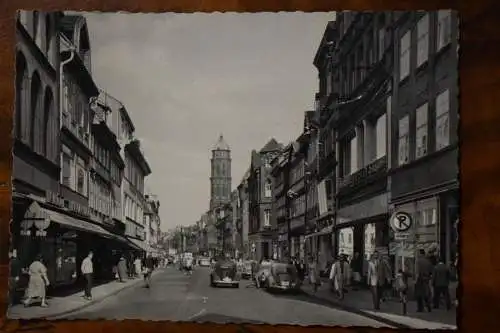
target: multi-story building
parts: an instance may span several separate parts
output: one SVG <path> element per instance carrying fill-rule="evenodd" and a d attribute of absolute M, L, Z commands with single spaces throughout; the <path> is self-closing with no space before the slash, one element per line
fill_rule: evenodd
<path fill-rule="evenodd" d="M 211 165 L 211 175 L 210 180 L 211 188 L 210 209 L 214 209 L 222 205 L 230 203 L 231 199 L 231 151 L 229 146 L 224 139 L 222 133 L 212 150 Z"/>
<path fill-rule="evenodd" d="M 94 108 L 94 117 L 91 129 L 91 145 L 93 152 L 93 158 L 91 164 L 89 183 L 89 206 L 91 213 L 93 219 L 100 222 L 113 231 L 119 234 L 123 234 L 124 230 L 124 225 L 122 219 L 121 194 L 121 186 L 125 164 L 120 154 L 120 148 L 116 136 L 107 125 L 107 120 L 108 116 L 113 110 L 103 102 L 101 95 Z"/>
<path fill-rule="evenodd" d="M 326 83 L 327 89 L 322 107 L 330 110 L 331 115 L 326 127 L 332 126 L 336 137 L 336 145 L 335 152 L 338 162 L 336 170 L 335 209 L 336 214 L 334 222 L 336 234 L 335 247 L 338 251 L 339 243 L 344 238 L 343 245 L 351 239 L 351 245 L 344 250 L 348 255 L 358 251 L 368 257 L 376 248 L 383 253 L 388 253 L 389 226 L 387 222 L 389 217 L 388 206 L 387 160 L 386 101 L 391 88 L 392 56 L 390 21 L 390 12 L 360 12 L 346 11 L 337 13 L 336 29 L 332 31 L 328 44 L 332 45 L 332 49 L 327 51 L 330 61 L 327 65 Z"/>
<path fill-rule="evenodd" d="M 134 139 L 125 146 L 125 158 L 124 193 L 126 228 L 126 236 L 135 244 L 145 250 L 148 249 L 145 242 L 146 233 L 144 223 L 144 210 L 147 204 L 144 194 L 144 183 L 145 177 L 151 174 L 151 169 L 141 149 L 139 139 Z"/>
<path fill-rule="evenodd" d="M 241 246 L 240 250 L 245 258 L 250 258 L 252 251 L 252 249 L 249 243 L 248 234 L 249 236 L 249 206 L 248 183 L 248 179 L 250 174 L 250 170 L 247 170 L 244 175 L 240 183 L 237 188 L 240 208 L 239 210 L 241 225 L 239 229 L 240 242 Z"/>
<path fill-rule="evenodd" d="M 239 195 L 237 188 L 231 192 L 231 215 L 232 213 L 231 219 L 232 219 L 230 236 L 231 240 L 231 248 L 234 249 L 234 253 L 235 257 L 239 257 L 240 253 L 241 243 L 241 238 L 240 234 L 241 230 L 241 216 L 240 207 L 241 209 Z"/>
<path fill-rule="evenodd" d="M 253 150 L 251 154 L 251 160 L 250 171 L 248 179 L 249 211 L 249 242 L 255 258 L 271 258 L 277 256 L 277 252 L 276 225 L 271 225 L 272 203 L 272 192 L 271 161 L 281 152 L 282 146 L 273 138 L 258 152 Z"/>
<path fill-rule="evenodd" d="M 319 140 L 318 145 L 317 176 L 318 210 L 319 215 L 316 220 L 314 227 L 314 234 L 308 236 L 313 244 L 310 245 L 318 250 L 324 260 L 331 260 L 336 255 L 335 246 L 332 231 L 333 230 L 335 206 L 334 197 L 336 181 L 336 168 L 337 162 L 336 149 L 336 133 L 333 124 L 333 115 L 332 108 L 326 107 L 327 103 L 334 93 L 332 87 L 332 71 L 334 70 L 332 60 L 332 52 L 335 46 L 337 26 L 335 21 L 331 21 L 327 25 L 313 62 L 318 71 L 319 81 L 319 89 L 315 99 L 315 109 L 316 113 L 315 118 L 317 123 Z"/>
<path fill-rule="evenodd" d="M 68 257 L 76 257 L 76 246 L 74 242 L 61 243 L 62 236 L 58 233 L 57 223 L 36 221 L 32 218 L 48 216 L 49 207 L 43 204 L 48 193 L 54 193 L 57 198 L 60 188 L 60 141 L 59 110 L 60 42 L 57 27 L 63 14 L 59 12 L 46 13 L 37 11 L 18 11 L 16 22 L 16 101 L 13 132 L 12 219 L 11 225 L 12 247 L 16 248 L 23 267 L 29 265 L 37 254 L 41 253 L 48 259 L 47 264 L 49 279 L 56 284 L 62 281 L 71 281 L 77 265 L 66 265 L 58 270 L 55 260 L 57 254 L 63 247 Z"/>
<path fill-rule="evenodd" d="M 147 203 L 144 212 L 144 222 L 146 234 L 145 240 L 149 255 L 157 256 L 159 252 L 159 248 L 161 237 L 161 221 L 159 211 L 160 206 L 160 202 L 156 195 L 146 194 L 145 197 Z"/>
<path fill-rule="evenodd" d="M 405 211 L 413 215 L 415 220 L 405 247 L 397 240 L 391 247 L 394 251 L 398 268 L 404 255 L 408 269 L 413 269 L 415 261 L 415 253 L 418 248 L 430 249 L 435 246 L 446 263 L 452 263 L 457 253 L 456 234 L 455 224 L 458 219 L 459 210 L 458 173 L 458 39 L 458 18 L 456 13 L 449 10 L 427 12 L 395 12 L 390 22 L 394 35 L 394 66 L 393 89 L 388 103 L 388 107 L 391 148 L 388 152 L 391 184 L 390 207 L 397 211 Z"/>
<path fill-rule="evenodd" d="M 277 255 L 280 260 L 285 258 L 288 254 L 288 218 L 289 210 L 288 203 L 289 199 L 288 196 L 290 188 L 288 183 L 290 170 L 289 165 L 292 147 L 291 143 L 281 150 L 279 154 L 271 161 L 271 168 L 270 177 L 272 180 L 272 223 L 275 223 L 277 231 L 277 242 L 278 244 Z"/>

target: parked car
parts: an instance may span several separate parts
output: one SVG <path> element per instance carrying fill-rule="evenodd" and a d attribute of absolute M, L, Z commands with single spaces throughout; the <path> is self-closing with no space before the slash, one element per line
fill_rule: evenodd
<path fill-rule="evenodd" d="M 256 261 L 252 260 L 246 260 L 242 262 L 241 267 L 241 277 L 244 279 L 252 279 L 254 274 L 254 270 L 256 269 L 257 263 Z"/>
<path fill-rule="evenodd" d="M 260 287 L 265 289 L 269 291 L 276 291 L 299 292 L 301 285 L 301 283 L 296 267 L 292 264 L 277 262 L 273 262 L 270 266 L 265 279 L 260 283 Z"/>
<path fill-rule="evenodd" d="M 228 286 L 236 288 L 239 288 L 240 277 L 237 270 L 237 264 L 229 260 L 223 259 L 217 261 L 213 266 L 210 276 L 210 286 L 213 287 L 224 286 Z"/>

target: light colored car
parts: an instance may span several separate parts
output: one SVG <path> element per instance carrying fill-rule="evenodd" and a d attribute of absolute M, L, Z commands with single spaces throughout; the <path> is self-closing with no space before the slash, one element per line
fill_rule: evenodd
<path fill-rule="evenodd" d="M 239 288 L 240 277 L 238 273 L 236 263 L 226 260 L 222 260 L 216 262 L 211 272 L 210 277 L 210 286 L 213 287 L 224 286 L 228 286 L 236 288 Z"/>
<path fill-rule="evenodd" d="M 271 291 L 276 291 L 297 292 L 300 290 L 301 284 L 296 267 L 292 264 L 275 262 L 272 263 L 266 281 L 262 285 L 266 290 Z"/>
<path fill-rule="evenodd" d="M 210 258 L 206 257 L 200 257 L 198 260 L 198 265 L 201 267 L 210 267 Z"/>

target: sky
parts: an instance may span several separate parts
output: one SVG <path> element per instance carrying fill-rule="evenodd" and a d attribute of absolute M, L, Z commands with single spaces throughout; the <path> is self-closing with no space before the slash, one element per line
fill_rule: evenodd
<path fill-rule="evenodd" d="M 221 133 L 231 148 L 233 190 L 239 184 L 250 163 L 251 149 L 259 150 L 273 137 L 279 142 L 286 144 L 296 138 L 302 130 L 304 111 L 313 109 L 315 94 L 318 88 L 317 73 L 313 60 L 328 21 L 334 19 L 335 13 L 277 13 L 239 14 L 233 13 L 155 14 L 101 13 L 85 13 L 89 30 L 92 54 L 92 72 L 97 85 L 122 102 L 126 107 L 136 127 L 136 133 L 152 171 L 146 180 L 146 191 L 156 195 L 160 201 L 160 217 L 164 231 L 179 225 L 194 224 L 209 207 L 210 193 L 210 151 Z"/>

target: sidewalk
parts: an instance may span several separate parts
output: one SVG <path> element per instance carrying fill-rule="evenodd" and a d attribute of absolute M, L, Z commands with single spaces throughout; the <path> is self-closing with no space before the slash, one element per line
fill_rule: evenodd
<path fill-rule="evenodd" d="M 47 300 L 48 308 L 42 308 L 35 303 L 31 306 L 26 308 L 23 304 L 17 304 L 8 308 L 7 314 L 7 318 L 12 319 L 51 319 L 75 312 L 92 305 L 100 302 L 106 298 L 115 295 L 124 290 L 139 285 L 144 282 L 141 277 L 136 279 L 129 279 L 123 282 L 114 281 L 94 287 L 92 290 L 93 299 L 90 301 L 83 299 L 83 290 L 65 297 L 54 297 Z M 153 276 L 157 275 L 165 269 L 160 268 L 153 272 Z"/>
<path fill-rule="evenodd" d="M 418 329 L 457 329 L 456 314 L 456 308 L 452 308 L 449 312 L 445 309 L 435 309 L 431 312 L 416 312 L 416 302 L 412 301 L 408 302 L 407 309 L 407 315 L 402 315 L 401 304 L 396 300 L 387 300 L 381 303 L 381 309 L 377 311 L 373 309 L 372 296 L 369 290 L 362 290 L 356 291 L 350 290 L 345 295 L 343 300 L 338 300 L 332 292 L 331 292 L 327 281 L 323 281 L 317 292 L 314 293 L 312 286 L 306 283 L 303 285 L 302 290 L 311 297 L 321 301 L 325 301 L 347 311 L 358 313 L 372 318 L 376 320 L 380 319 L 388 323 L 392 322 L 409 328 Z"/>

